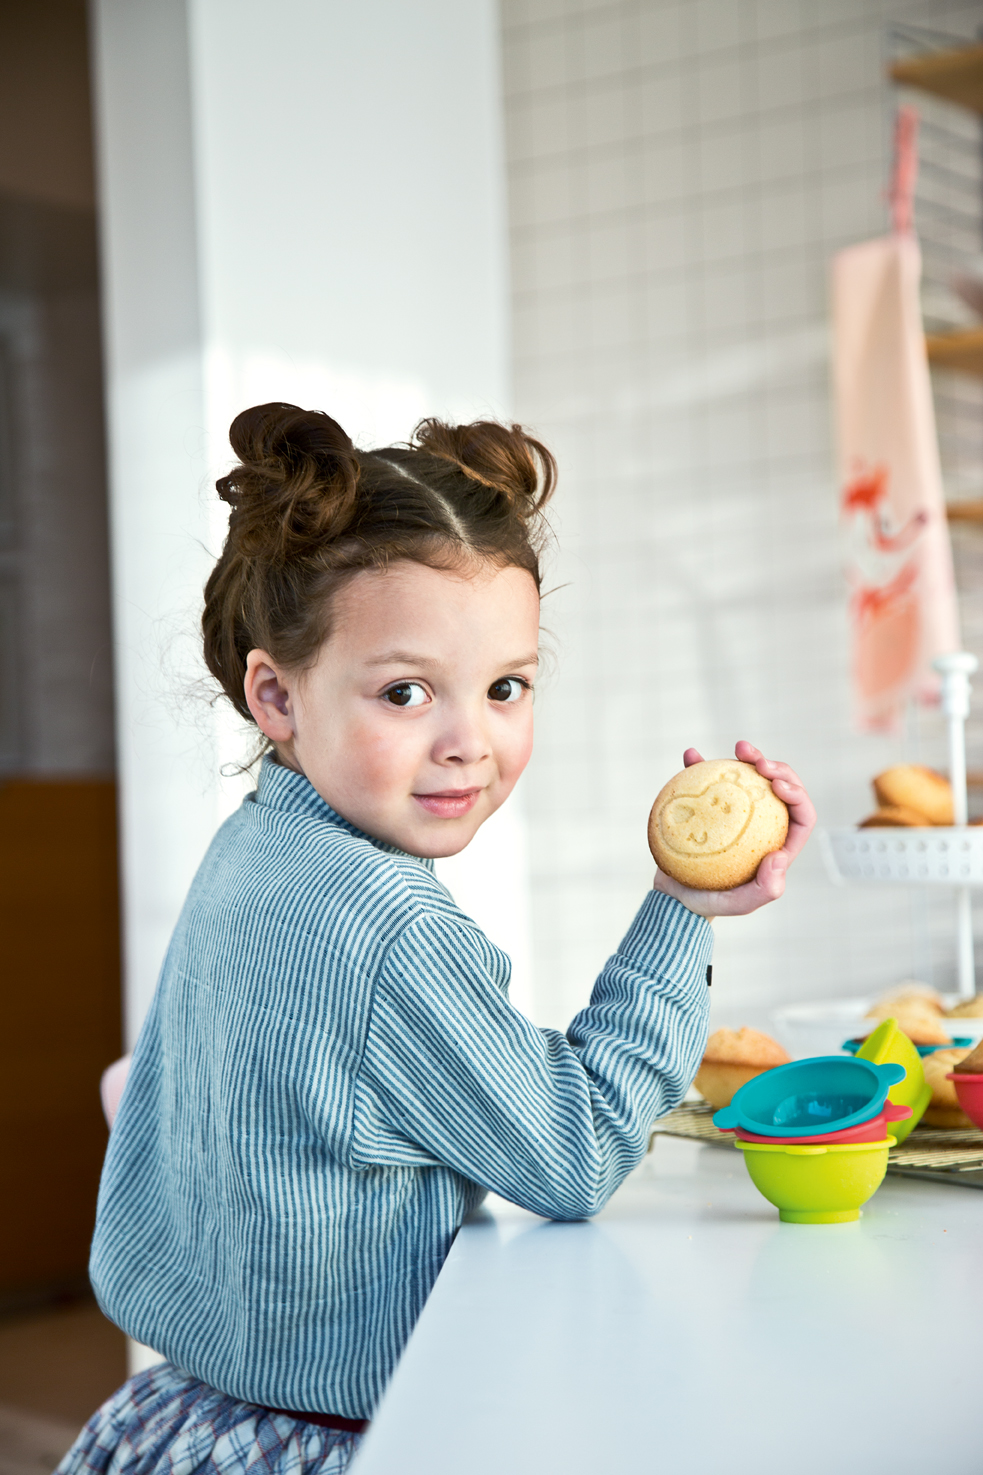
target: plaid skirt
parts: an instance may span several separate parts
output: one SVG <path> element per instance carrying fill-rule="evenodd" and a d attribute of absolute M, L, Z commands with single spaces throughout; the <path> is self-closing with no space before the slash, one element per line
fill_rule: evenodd
<path fill-rule="evenodd" d="M 54 1475 L 247 1475 L 338 1475 L 347 1470 L 363 1436 L 310 1424 L 233 1399 L 164 1362 L 132 1377 L 93 1415 L 59 1465 Z"/>

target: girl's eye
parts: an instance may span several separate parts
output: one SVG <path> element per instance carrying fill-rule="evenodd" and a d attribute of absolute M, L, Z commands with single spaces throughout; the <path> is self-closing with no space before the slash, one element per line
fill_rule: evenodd
<path fill-rule="evenodd" d="M 402 682 L 388 689 L 384 694 L 384 699 L 396 706 L 404 708 L 424 705 L 429 699 L 426 691 L 419 683 L 411 682 Z"/>
<path fill-rule="evenodd" d="M 488 691 L 489 699 L 499 702 L 516 702 L 527 688 L 527 684 L 516 678 L 503 678 L 492 684 Z"/>

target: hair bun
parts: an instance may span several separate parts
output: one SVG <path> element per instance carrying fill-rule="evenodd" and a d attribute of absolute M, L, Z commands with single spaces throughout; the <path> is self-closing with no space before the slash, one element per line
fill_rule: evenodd
<path fill-rule="evenodd" d="M 231 425 L 228 438 L 241 463 L 215 483 L 220 496 L 233 507 L 229 534 L 244 554 L 287 558 L 294 546 L 315 537 L 337 537 L 350 525 L 357 503 L 359 459 L 349 436 L 336 421 L 321 411 L 307 411 L 287 403 L 273 402 L 249 408 L 238 415 Z"/>
<path fill-rule="evenodd" d="M 449 425 L 434 417 L 420 420 L 414 432 L 413 445 L 435 456 L 453 463 L 472 479 L 502 494 L 517 514 L 524 520 L 540 510 L 552 495 L 557 475 L 555 459 L 546 447 L 517 424 L 509 426 L 488 420 L 459 425 Z"/>
<path fill-rule="evenodd" d="M 412 443 L 360 452 L 330 415 L 275 401 L 245 410 L 232 423 L 229 439 L 240 460 L 216 487 L 231 509 L 224 549 L 207 582 L 202 624 L 206 664 L 243 719 L 253 721 L 244 687 L 250 650 L 264 651 L 287 670 L 306 670 L 330 633 L 336 600 L 348 581 L 363 572 L 383 573 L 401 559 L 443 571 L 473 570 L 477 561 L 525 571 L 540 590 L 540 556 L 547 527 L 540 511 L 556 485 L 556 465 L 549 451 L 520 427 L 485 421 L 451 426 L 431 418 L 419 422 Z"/>
<path fill-rule="evenodd" d="M 349 437 L 339 424 L 324 412 L 307 411 L 288 403 L 273 402 L 246 409 L 235 418 L 228 435 L 233 449 L 243 462 L 259 462 L 283 460 L 293 463 L 305 457 L 322 460 L 326 463 L 337 457 L 355 458 L 354 447 Z"/>

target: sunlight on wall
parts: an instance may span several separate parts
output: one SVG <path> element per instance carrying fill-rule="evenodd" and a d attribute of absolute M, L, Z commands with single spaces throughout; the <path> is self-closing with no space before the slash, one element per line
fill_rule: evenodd
<path fill-rule="evenodd" d="M 217 696 L 200 659 L 201 589 L 224 538 L 227 512 L 212 488 L 230 464 L 228 425 L 249 404 L 275 400 L 325 410 L 363 447 L 405 440 L 427 413 L 463 420 L 502 412 L 508 397 L 507 241 L 498 13 L 494 0 L 368 0 L 356 7 L 328 0 L 164 0 L 152 6 L 95 0 L 94 12 L 111 466 L 128 1032 L 133 1039 L 152 994 L 161 959 L 188 885 L 215 828 L 239 803 L 253 780 L 240 769 L 255 750 L 255 737 Z M 489 921 L 493 936 L 516 954 L 517 989 L 528 976 L 521 808 L 516 804 L 454 866 L 452 888 Z"/>

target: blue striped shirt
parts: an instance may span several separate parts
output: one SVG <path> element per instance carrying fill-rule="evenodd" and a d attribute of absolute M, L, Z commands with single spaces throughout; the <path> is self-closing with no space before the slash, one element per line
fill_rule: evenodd
<path fill-rule="evenodd" d="M 219 830 L 190 889 L 139 1041 L 106 1156 L 90 1269 L 100 1304 L 112 1321 L 186 1371 L 234 1397 L 263 1405 L 363 1417 L 371 1415 L 462 1221 L 489 1189 L 543 1216 L 571 1220 L 595 1213 L 644 1154 L 650 1123 L 681 1099 L 705 1047 L 711 928 L 664 894 L 651 893 L 566 1034 L 534 1027 L 508 1003 L 509 960 L 454 903 L 427 863 L 366 836 L 331 810 L 305 778 L 267 759 L 256 791 Z"/>

